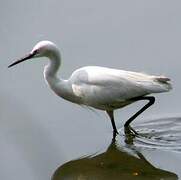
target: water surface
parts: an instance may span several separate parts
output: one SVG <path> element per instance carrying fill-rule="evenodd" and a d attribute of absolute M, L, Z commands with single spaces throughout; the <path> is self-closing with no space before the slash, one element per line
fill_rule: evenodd
<path fill-rule="evenodd" d="M 171 160 L 170 163 L 172 163 L 172 156 L 177 152 L 179 157 L 175 163 L 179 165 L 180 164 L 181 156 L 180 152 L 181 146 L 181 131 L 178 130 L 181 129 L 181 118 L 177 117 L 171 118 L 154 119 L 134 127 L 136 131 L 140 134 L 135 136 L 132 134 L 121 134 L 117 136 L 116 141 L 114 138 L 104 152 L 89 155 L 67 162 L 59 167 L 54 173 L 51 180 L 75 180 L 82 179 L 89 180 L 93 179 L 97 180 L 110 179 L 125 179 L 129 180 L 133 179 L 146 180 L 152 179 L 159 180 L 174 180 L 178 179 L 177 173 L 178 169 L 174 171 L 173 169 L 169 170 L 168 166 L 157 166 L 158 163 L 162 164 L 169 159 Z M 147 153 L 155 153 L 153 154 L 160 157 L 154 163 L 154 159 L 147 158 Z M 165 156 L 162 156 L 162 153 L 168 155 L 167 160 L 165 160 Z"/>
<path fill-rule="evenodd" d="M 1 41 L 0 46 L 0 153 L 0 179 L 5 180 L 23 179 L 30 180 L 48 180 L 52 177 L 56 179 L 67 174 L 74 177 L 74 164 L 78 164 L 77 170 L 82 179 L 86 176 L 91 177 L 91 173 L 96 176 L 92 169 L 98 174 L 102 172 L 103 176 L 126 177 L 157 178 L 181 178 L 180 129 L 180 94 L 181 86 L 180 79 L 181 55 L 180 51 L 181 13 L 181 1 L 159 0 L 146 1 L 142 0 L 133 1 L 75 0 L 33 0 L 29 1 L 19 0 L 15 1 L 7 0 L 1 2 L 0 11 L 0 37 Z M 155 95 L 156 103 L 133 122 L 134 127 L 141 135 L 130 139 L 124 135 L 123 123 L 146 102 L 140 102 L 115 112 L 115 122 L 121 133 L 116 140 L 116 144 L 111 144 L 112 134 L 111 124 L 104 112 L 93 113 L 68 102 L 58 97 L 48 88 L 43 79 L 43 67 L 47 62 L 45 58 L 24 63 L 11 69 L 6 68 L 12 62 L 28 53 L 39 40 L 49 40 L 55 42 L 60 49 L 62 58 L 62 64 L 59 77 L 67 79 L 76 68 L 89 65 L 96 65 L 115 68 L 168 76 L 172 80 L 173 88 L 172 92 Z M 90 168 L 90 173 L 85 169 L 84 165 Z M 143 164 L 145 168 L 145 174 L 142 168 Z M 133 168 L 137 165 L 137 170 Z"/>

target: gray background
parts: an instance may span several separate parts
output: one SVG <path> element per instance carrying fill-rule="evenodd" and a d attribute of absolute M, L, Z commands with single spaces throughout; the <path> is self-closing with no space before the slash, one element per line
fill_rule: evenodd
<path fill-rule="evenodd" d="M 6 69 L 8 65 L 18 58 L 29 52 L 36 43 L 41 40 L 50 40 L 56 43 L 60 48 L 62 56 L 62 66 L 60 72 L 61 77 L 67 79 L 73 71 L 78 68 L 87 65 L 96 65 L 144 72 L 157 75 L 162 74 L 171 78 L 173 83 L 174 88 L 172 92 L 164 94 L 156 95 L 157 100 L 154 106 L 137 119 L 136 124 L 141 119 L 149 119 L 154 117 L 175 116 L 180 114 L 180 64 L 181 55 L 180 50 L 181 35 L 180 37 L 181 28 L 180 22 L 181 16 L 181 1 L 157 0 L 147 1 L 143 0 L 121 1 L 115 0 L 111 1 L 95 0 L 36 0 L 26 1 L 22 0 L 14 1 L 7 0 L 1 2 L 0 11 L 0 60 L 0 79 L 1 83 L 0 94 L 0 160 L 0 179 L 32 179 L 36 180 L 45 179 L 49 179 L 56 168 L 64 162 L 80 156 L 98 151 L 110 143 L 112 128 L 107 116 L 102 112 L 93 112 L 79 107 L 63 100 L 50 91 L 43 79 L 43 67 L 47 62 L 39 60 L 25 63 L 10 69 Z M 141 103 L 138 103 L 116 112 L 116 122 L 118 127 L 121 128 L 126 119 L 139 108 Z M 176 168 L 178 163 L 174 163 Z"/>

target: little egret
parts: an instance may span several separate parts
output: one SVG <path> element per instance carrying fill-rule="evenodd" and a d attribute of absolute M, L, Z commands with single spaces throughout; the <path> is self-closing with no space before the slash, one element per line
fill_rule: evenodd
<path fill-rule="evenodd" d="M 139 115 L 149 107 L 155 102 L 155 98 L 152 96 L 145 96 L 154 93 L 168 92 L 172 88 L 170 82 L 169 84 L 170 79 L 166 77 L 162 76 L 157 76 L 149 75 L 142 73 L 127 71 L 96 66 L 88 66 L 78 69 L 72 73 L 71 77 L 67 80 L 59 79 L 57 75 L 58 70 L 61 64 L 61 56 L 59 50 L 55 44 L 49 41 L 42 41 L 37 43 L 29 54 L 8 66 L 11 67 L 19 63 L 29 59 L 41 57 L 47 57 L 49 60 L 49 64 L 45 66 L 44 71 L 44 77 L 47 83 L 52 90 L 59 96 L 67 100 L 80 105 L 84 105 L 92 107 L 97 109 L 104 110 L 108 114 L 112 124 L 114 137 L 118 132 L 115 124 L 113 111 L 140 100 L 148 100 L 148 103 L 130 118 L 125 122 L 125 128 L 131 128 L 130 123 Z"/>

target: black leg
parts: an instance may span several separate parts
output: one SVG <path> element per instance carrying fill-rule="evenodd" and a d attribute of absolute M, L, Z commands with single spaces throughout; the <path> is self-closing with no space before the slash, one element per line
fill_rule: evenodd
<path fill-rule="evenodd" d="M 115 138 L 118 133 L 117 129 L 115 124 L 113 111 L 106 111 L 109 116 L 110 117 L 113 129 L 113 139 L 115 139 Z"/>
<path fill-rule="evenodd" d="M 125 128 L 129 127 L 129 124 L 138 116 L 148 108 L 152 105 L 153 105 L 155 101 L 155 97 L 151 96 L 147 96 L 143 97 L 133 98 L 134 101 L 145 100 L 149 100 L 149 102 L 142 108 L 130 118 L 128 119 L 124 125 Z"/>

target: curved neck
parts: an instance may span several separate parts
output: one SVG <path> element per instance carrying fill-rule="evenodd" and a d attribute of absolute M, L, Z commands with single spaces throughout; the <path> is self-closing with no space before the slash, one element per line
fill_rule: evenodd
<path fill-rule="evenodd" d="M 79 98 L 75 96 L 73 92 L 70 84 L 68 80 L 59 79 L 57 76 L 57 73 L 59 68 L 61 64 L 61 60 L 60 53 L 57 51 L 48 56 L 49 60 L 49 61 L 48 65 L 45 66 L 44 71 L 44 76 L 45 78 L 47 83 L 54 92 L 59 96 L 72 102 L 80 103 L 80 99 Z"/>
<path fill-rule="evenodd" d="M 44 77 L 47 83 L 54 92 L 60 96 L 64 96 L 64 94 L 68 91 L 66 90 L 67 86 L 67 81 L 62 79 L 60 79 L 57 77 L 57 73 L 61 64 L 61 57 L 59 52 L 57 51 L 55 51 L 53 52 L 47 56 L 49 59 L 49 63 L 45 66 L 44 71 Z"/>
<path fill-rule="evenodd" d="M 47 57 L 49 58 L 49 62 L 48 65 L 45 66 L 44 71 L 44 75 L 45 79 L 49 82 L 49 79 L 56 78 L 57 78 L 57 73 L 59 68 L 61 64 L 61 57 L 59 52 L 53 52 Z"/>

